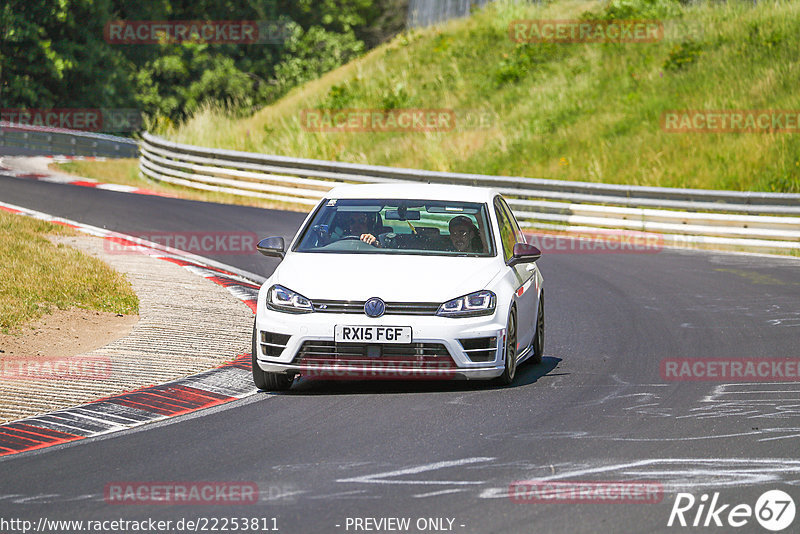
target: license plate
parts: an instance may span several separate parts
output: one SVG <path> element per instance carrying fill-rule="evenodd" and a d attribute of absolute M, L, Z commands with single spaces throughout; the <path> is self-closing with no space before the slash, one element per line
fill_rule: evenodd
<path fill-rule="evenodd" d="M 385 343 L 406 344 L 411 343 L 412 337 L 412 327 L 384 326 L 349 326 L 335 325 L 334 340 L 337 343 Z"/>

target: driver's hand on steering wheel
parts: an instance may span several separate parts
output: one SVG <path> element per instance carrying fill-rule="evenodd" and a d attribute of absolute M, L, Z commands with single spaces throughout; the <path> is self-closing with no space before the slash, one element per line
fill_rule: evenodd
<path fill-rule="evenodd" d="M 361 234 L 360 239 L 362 241 L 368 244 L 376 247 L 380 247 L 380 243 L 376 237 L 374 235 L 366 233 L 367 234 Z"/>

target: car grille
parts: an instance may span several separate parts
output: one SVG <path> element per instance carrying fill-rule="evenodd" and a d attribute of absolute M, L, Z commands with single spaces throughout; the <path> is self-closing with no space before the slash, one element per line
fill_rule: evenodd
<path fill-rule="evenodd" d="M 497 345 L 497 337 L 483 337 L 479 338 L 459 339 L 460 342 L 468 358 L 474 362 L 489 362 L 495 360 Z"/>
<path fill-rule="evenodd" d="M 440 307 L 440 303 L 386 302 L 386 306 L 385 315 L 435 315 Z M 360 314 L 364 314 L 365 301 L 320 300 L 312 300 L 314 312 L 331 313 Z"/>
<path fill-rule="evenodd" d="M 387 344 L 380 345 L 341 343 L 337 344 L 332 341 L 306 341 L 301 346 L 295 358 L 294 364 L 311 366 L 329 364 L 363 365 L 386 364 L 411 364 L 415 366 L 441 369 L 456 367 L 447 349 L 443 344 L 437 343 Z M 374 357 L 370 352 L 379 352 Z"/>

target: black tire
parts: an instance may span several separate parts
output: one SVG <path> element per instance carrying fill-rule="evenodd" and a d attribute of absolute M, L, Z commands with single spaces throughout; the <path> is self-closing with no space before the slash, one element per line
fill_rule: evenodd
<path fill-rule="evenodd" d="M 256 326 L 254 321 L 252 340 L 252 373 L 255 386 L 260 390 L 273 391 L 284 391 L 289 389 L 293 383 L 294 377 L 286 374 L 266 372 L 259 367 L 257 361 L 258 347 Z"/>
<path fill-rule="evenodd" d="M 530 361 L 534 364 L 538 364 L 542 363 L 544 351 L 545 333 L 545 319 L 544 296 L 543 291 L 540 297 L 537 318 L 536 328 Z"/>
<path fill-rule="evenodd" d="M 516 349 L 517 343 L 517 332 L 516 311 L 513 307 L 508 318 L 506 333 L 505 358 L 505 367 L 503 373 L 495 380 L 497 384 L 505 386 L 512 384 L 516 374 L 517 362 L 516 363 L 517 355 Z"/>

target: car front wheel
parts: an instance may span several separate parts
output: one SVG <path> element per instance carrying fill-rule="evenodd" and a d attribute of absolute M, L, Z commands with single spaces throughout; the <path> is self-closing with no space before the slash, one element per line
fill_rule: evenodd
<path fill-rule="evenodd" d="M 495 381 L 500 385 L 510 385 L 513 381 L 515 377 L 517 364 L 517 353 L 516 349 L 517 345 L 516 314 L 516 310 L 512 308 L 508 319 L 506 331 L 505 358 L 505 365 L 503 373 Z"/>

